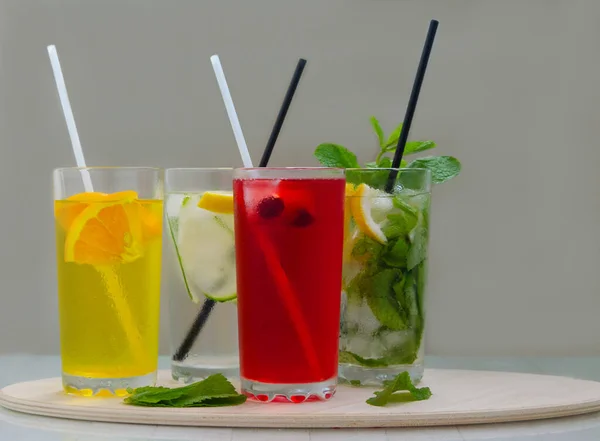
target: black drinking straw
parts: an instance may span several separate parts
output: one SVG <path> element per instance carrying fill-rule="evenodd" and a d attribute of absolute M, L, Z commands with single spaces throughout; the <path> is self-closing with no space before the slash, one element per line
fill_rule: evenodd
<path fill-rule="evenodd" d="M 288 111 L 290 105 L 299 82 L 307 61 L 304 59 L 300 58 L 298 62 L 294 73 L 286 94 L 270 136 L 258 167 L 266 167 L 268 163 L 274 147 Z"/>
<path fill-rule="evenodd" d="M 301 58 L 298 62 L 294 73 L 276 120 L 267 144 L 260 162 L 259 167 L 266 167 L 267 165 L 280 132 L 295 92 L 307 61 Z M 188 355 L 193 345 L 209 317 L 216 303 L 214 300 L 207 298 L 181 344 L 173 356 L 173 361 L 183 361 Z"/>
<path fill-rule="evenodd" d="M 409 100 L 401 132 L 391 167 L 393 169 L 390 173 L 388 179 L 385 189 L 388 194 L 392 192 L 398 172 L 396 169 L 400 167 L 405 148 L 415 111 L 424 77 L 427 67 L 439 22 L 436 20 L 431 20 L 413 86 Z"/>

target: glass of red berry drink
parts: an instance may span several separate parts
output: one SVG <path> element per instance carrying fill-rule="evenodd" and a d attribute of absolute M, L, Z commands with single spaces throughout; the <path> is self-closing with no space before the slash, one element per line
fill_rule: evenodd
<path fill-rule="evenodd" d="M 334 394 L 337 382 L 337 374 L 343 240 L 345 180 L 343 170 L 327 168 L 256 168 L 252 169 L 237 169 L 234 173 L 234 206 L 237 273 L 240 374 L 243 393 L 259 401 L 282 401 L 301 402 L 315 399 L 326 400 Z"/>

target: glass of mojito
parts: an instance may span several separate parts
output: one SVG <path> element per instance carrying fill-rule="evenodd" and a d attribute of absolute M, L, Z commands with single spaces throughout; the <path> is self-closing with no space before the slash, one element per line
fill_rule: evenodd
<path fill-rule="evenodd" d="M 54 211 L 55 221 L 62 374 L 63 387 L 67 393 L 84 396 L 103 395 L 126 395 L 126 389 L 150 385 L 155 383 L 158 357 L 158 345 L 163 206 L 163 193 L 162 170 L 153 168 L 119 167 L 92 167 L 88 168 L 62 168 L 54 171 Z M 92 185 L 83 186 L 85 177 Z"/>
<path fill-rule="evenodd" d="M 166 254 L 165 269 L 170 309 L 170 332 L 172 351 L 172 375 L 175 380 L 186 383 L 198 380 L 215 373 L 221 373 L 228 377 L 237 376 L 239 368 L 237 329 L 237 305 L 232 181 L 233 168 L 177 168 L 166 170 L 166 194 L 165 211 L 170 245 Z"/>
<path fill-rule="evenodd" d="M 413 381 L 419 382 L 423 374 L 423 338 L 425 323 L 424 300 L 427 282 L 427 256 L 431 183 L 431 172 L 426 169 L 347 169 L 344 253 L 339 368 L 340 379 L 355 385 L 380 385 L 404 371 L 409 372 Z M 390 172 L 395 179 L 393 188 L 389 193 L 386 189 Z"/>

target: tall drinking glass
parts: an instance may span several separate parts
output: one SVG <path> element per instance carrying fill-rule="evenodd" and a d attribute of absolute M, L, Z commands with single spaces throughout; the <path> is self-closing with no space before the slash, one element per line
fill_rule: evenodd
<path fill-rule="evenodd" d="M 63 386 L 66 392 L 85 396 L 114 394 L 125 395 L 128 387 L 134 388 L 153 384 L 156 379 L 158 347 L 162 231 L 163 189 L 162 170 L 153 168 L 123 167 L 92 167 L 88 168 L 63 168 L 54 170 L 54 211 L 55 215 L 62 371 Z M 83 183 L 89 178 L 93 186 L 93 191 Z"/>
<path fill-rule="evenodd" d="M 329 399 L 336 390 L 337 372 L 345 182 L 343 170 L 323 168 L 257 168 L 234 170 L 234 191 L 240 354 L 241 385 L 243 393 L 260 401 L 285 400 L 299 403 L 309 399 Z"/>
<path fill-rule="evenodd" d="M 346 215 L 343 278 L 343 294 L 340 335 L 340 378 L 355 384 L 379 386 L 404 371 L 408 371 L 414 381 L 418 382 L 423 374 L 423 335 L 425 327 L 424 301 L 427 278 L 427 256 L 431 183 L 431 172 L 425 169 L 348 169 L 346 175 L 348 183 L 346 190 Z M 391 172 L 397 173 L 392 192 L 384 191 Z"/>
<path fill-rule="evenodd" d="M 219 372 L 229 377 L 237 376 L 239 369 L 237 321 L 233 203 L 232 183 L 233 168 L 181 168 L 166 170 L 166 213 L 171 245 L 165 263 L 170 309 L 170 329 L 172 349 L 172 375 L 174 379 L 185 383 L 197 380 Z"/>

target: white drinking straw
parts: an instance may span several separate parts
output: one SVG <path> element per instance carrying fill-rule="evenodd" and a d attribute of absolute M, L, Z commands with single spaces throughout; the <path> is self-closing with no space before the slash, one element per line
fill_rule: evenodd
<path fill-rule="evenodd" d="M 62 108 L 68 131 L 71 141 L 73 151 L 77 166 L 85 169 L 86 165 L 76 125 L 68 95 L 66 86 L 60 63 L 55 45 L 49 45 L 47 48 Z M 85 192 L 93 192 L 93 187 L 90 175 L 87 170 L 81 170 Z"/>
<path fill-rule="evenodd" d="M 113 300 L 116 309 L 119 313 L 119 317 L 135 358 L 140 362 L 146 358 L 144 349 L 141 344 L 141 337 L 130 309 L 129 305 L 126 300 L 127 297 L 123 290 L 122 282 L 113 268 L 99 266 L 95 269 L 100 272 L 108 293 Z M 86 165 L 81 145 L 67 91 L 65 82 L 55 45 L 49 45 L 47 48 L 59 96 L 71 142 L 77 166 L 85 169 Z M 91 178 L 88 170 L 82 169 L 81 173 L 85 191 L 88 192 L 93 192 L 93 187 Z"/>
<path fill-rule="evenodd" d="M 232 128 L 234 135 L 242 160 L 244 167 L 249 168 L 253 167 L 252 162 L 236 111 L 232 99 L 226 80 L 222 66 L 218 55 L 214 55 L 210 58 L 220 90 Z"/>

